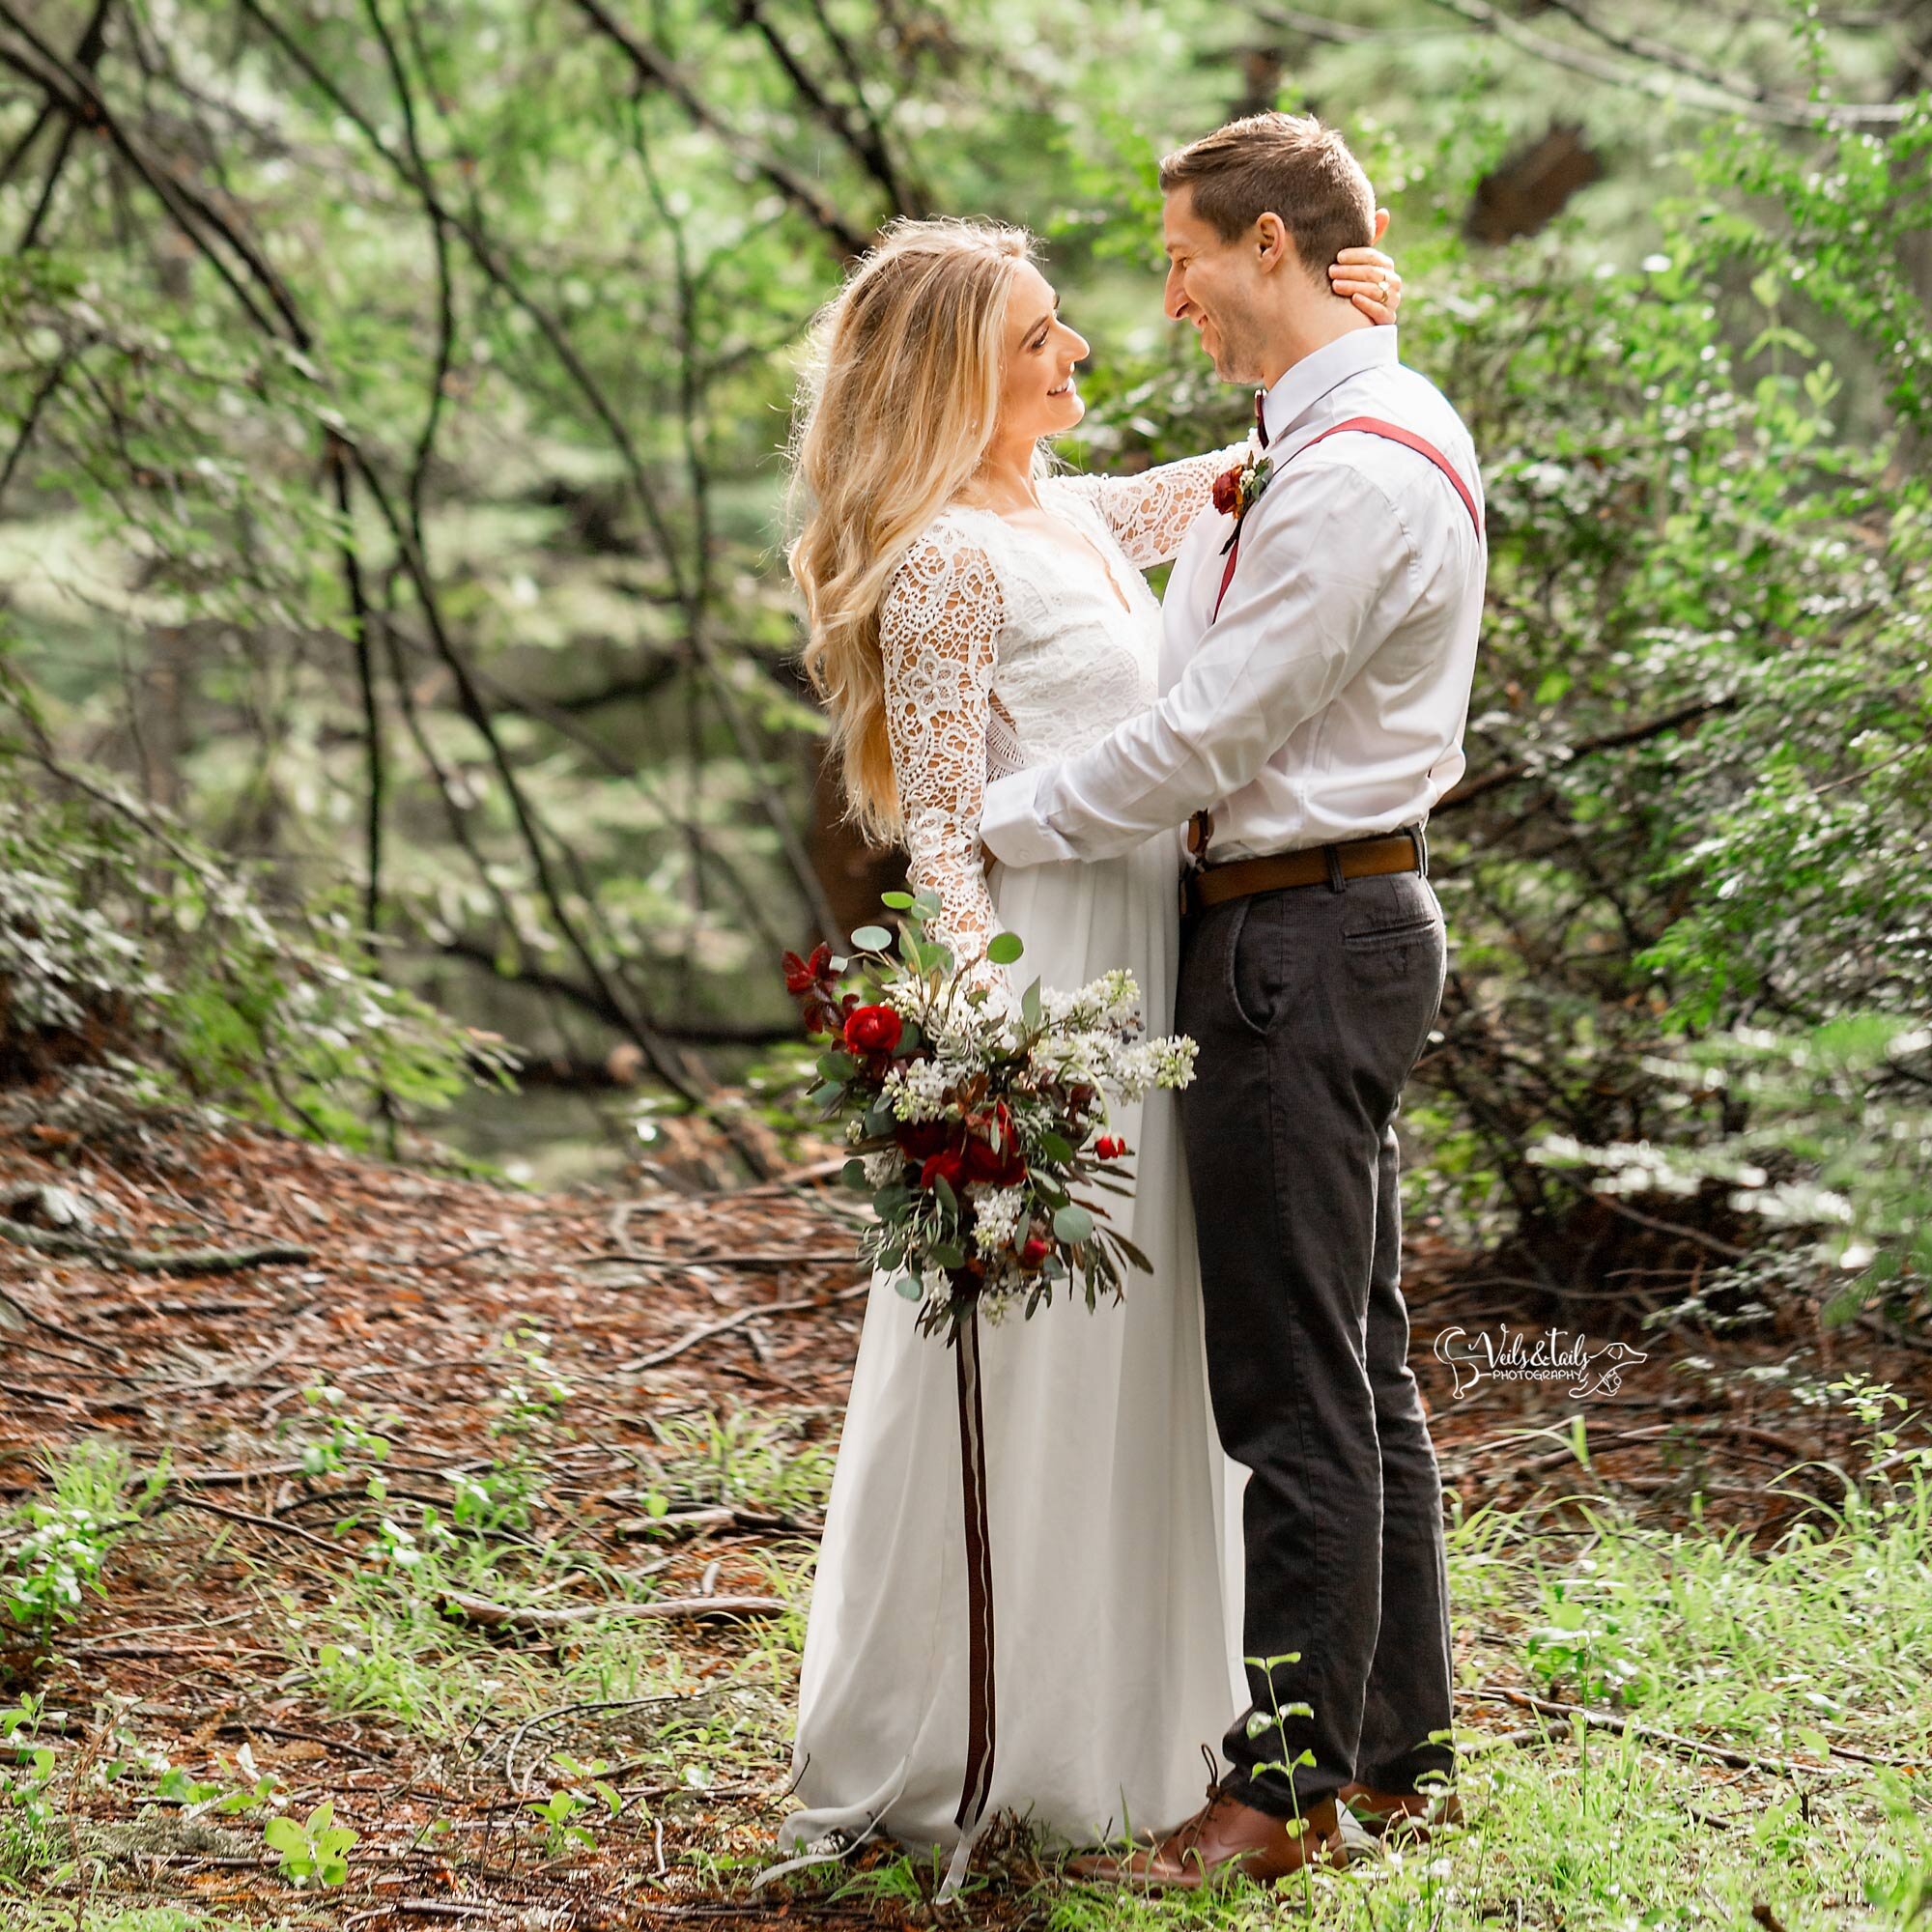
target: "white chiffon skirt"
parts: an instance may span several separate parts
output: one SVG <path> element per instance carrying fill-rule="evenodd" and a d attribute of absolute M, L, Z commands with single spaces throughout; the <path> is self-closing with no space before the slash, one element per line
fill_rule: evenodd
<path fill-rule="evenodd" d="M 1081 1845 L 1175 1824 L 1200 1805 L 1207 1778 L 1200 1747 L 1213 1749 L 1247 1698 L 1240 1664 L 1240 1471 L 1218 1447 L 1208 1396 L 1195 1244 L 1173 1094 L 1157 1092 L 1113 1120 L 1130 1147 L 1135 1196 L 1110 1196 L 1112 1217 L 1153 1264 L 1151 1276 L 1129 1272 L 1124 1302 L 1057 1299 L 1033 1320 L 980 1325 L 995 1634 L 995 1755 L 985 1819 L 1016 1812 L 1050 1843 Z M 780 1842 L 794 1849 L 832 1833 L 886 1835 L 909 1847 L 954 1846 L 968 1743 L 967 1589 L 954 1362 L 950 1348 L 916 1331 L 915 1309 L 879 1276 L 868 1298 L 814 1584 L 802 1669 L 793 1772 L 801 1809 L 784 1822 Z M 992 870 L 999 922 L 1026 944 L 1012 978 L 1068 990 L 1117 966 L 1136 974 L 1149 1032 L 1171 1031 L 1178 954 L 1175 843 L 1163 837 L 1116 861 Z"/>

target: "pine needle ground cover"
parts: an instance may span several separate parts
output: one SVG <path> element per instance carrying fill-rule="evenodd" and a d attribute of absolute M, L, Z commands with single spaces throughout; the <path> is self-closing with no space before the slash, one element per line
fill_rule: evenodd
<path fill-rule="evenodd" d="M 1465 1831 L 1279 1891 L 1158 1900 L 1071 1885 L 1016 1825 L 994 1839 L 959 1904 L 934 1912 L 932 1861 L 867 1845 L 848 1865 L 753 1890 L 786 1805 L 789 1715 L 858 1312 L 849 1228 L 826 1169 L 733 1195 L 541 1196 L 403 1169 L 262 1132 L 158 1130 L 112 1143 L 17 1112 L 0 1146 L 0 1389 L 6 1650 L 0 1695 L 0 1918 L 12 1932 L 225 1932 L 229 1926 L 645 1926 L 677 1920 L 1071 1927 L 1314 1920 L 1347 1926 L 1899 1925 L 1922 1911 L 1931 1865 L 1932 1474 L 1913 1412 L 1927 1381 L 1922 1352 L 1874 1347 L 1853 1378 L 1832 1360 L 1833 1335 L 1634 1328 L 1621 1387 L 1579 1406 L 1535 1383 L 1492 1380 L 1460 1400 L 1429 1345 L 1446 1326 L 1494 1320 L 1496 1288 L 1428 1236 L 1410 1245 L 1418 1347 L 1451 1493 Z M 283 1247 L 301 1258 L 216 1272 L 161 1272 L 161 1259 Z M 97 1235 L 35 1228 L 60 1190 L 93 1205 Z"/>

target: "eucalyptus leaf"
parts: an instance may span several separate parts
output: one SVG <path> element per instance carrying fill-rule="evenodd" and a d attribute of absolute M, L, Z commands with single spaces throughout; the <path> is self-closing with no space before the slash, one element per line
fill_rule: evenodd
<path fill-rule="evenodd" d="M 1077 1246 L 1089 1240 L 1094 1233 L 1094 1218 L 1087 1209 L 1075 1204 L 1070 1203 L 1055 1210 L 1052 1226 L 1057 1237 L 1070 1246 Z"/>
<path fill-rule="evenodd" d="M 1021 1001 L 1021 1013 L 1024 1024 L 1030 1029 L 1037 1029 L 1043 1022 L 1043 1005 L 1041 993 L 1041 982 L 1037 978 L 1024 990 Z"/>

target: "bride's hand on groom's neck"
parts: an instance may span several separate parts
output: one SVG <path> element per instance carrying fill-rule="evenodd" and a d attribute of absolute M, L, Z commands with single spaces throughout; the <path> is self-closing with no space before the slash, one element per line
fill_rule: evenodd
<path fill-rule="evenodd" d="M 1343 248 L 1327 270 L 1332 293 L 1350 301 L 1361 313 L 1378 325 L 1395 325 L 1402 298 L 1402 279 L 1391 257 L 1376 245 Z M 1390 218 L 1387 209 L 1377 209 L 1373 236 L 1378 244 L 1386 231 Z"/>

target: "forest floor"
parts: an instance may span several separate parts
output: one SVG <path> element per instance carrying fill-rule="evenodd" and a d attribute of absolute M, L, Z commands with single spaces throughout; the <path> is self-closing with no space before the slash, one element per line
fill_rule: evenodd
<path fill-rule="evenodd" d="M 1560 1383 L 1486 1379 L 1460 1399 L 1430 1343 L 1447 1325 L 1537 1332 L 1551 1319 L 1519 1283 L 1435 1242 L 1410 1244 L 1417 1363 L 1450 1488 L 1465 1830 L 1273 1895 L 1243 1887 L 1211 1900 L 1142 1900 L 1066 1883 L 1010 1832 L 980 1863 L 962 1900 L 935 1908 L 932 1863 L 868 1845 L 851 1865 L 752 1891 L 786 1808 L 789 1719 L 813 1559 L 860 1319 L 852 1206 L 828 1161 L 781 1183 L 724 1194 L 529 1195 L 252 1132 L 58 1125 L 18 1111 L 0 1147 L 0 1923 L 7 1932 L 210 1932 L 232 1925 L 466 1929 L 651 1926 L 674 1920 L 1071 1927 L 1263 1922 L 1304 1910 L 1349 1925 L 1804 1925 L 1903 1922 L 1932 1887 L 1932 1472 L 1918 1426 L 1842 1388 L 1854 1369 L 1922 1406 L 1932 1375 L 1924 1350 L 1768 1320 L 1733 1333 L 1637 1327 L 1612 1296 L 1584 1326 L 1634 1350 L 1617 1388 L 1574 1403 Z"/>

